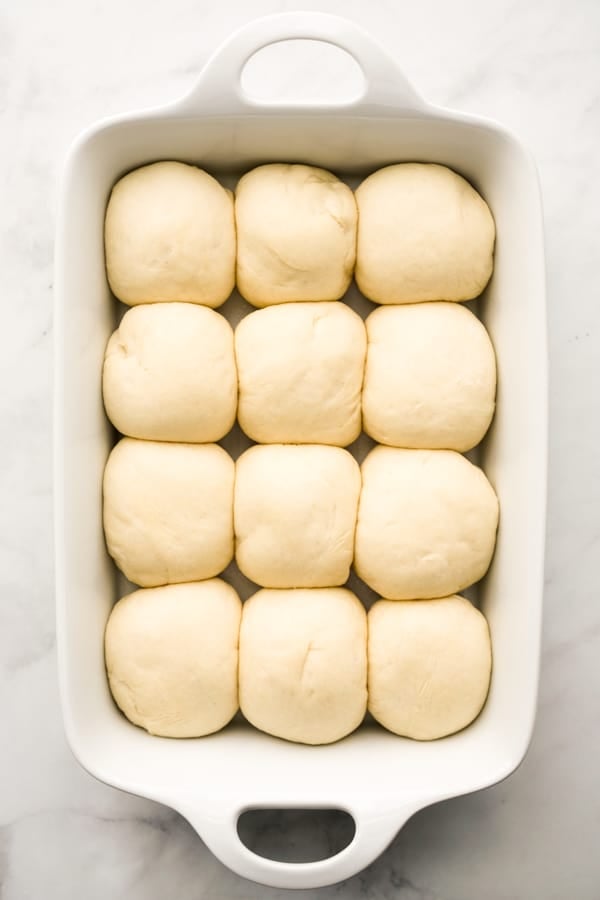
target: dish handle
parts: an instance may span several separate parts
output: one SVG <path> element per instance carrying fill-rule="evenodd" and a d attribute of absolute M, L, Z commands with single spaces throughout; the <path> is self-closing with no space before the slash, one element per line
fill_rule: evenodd
<path fill-rule="evenodd" d="M 394 58 L 367 33 L 355 23 L 343 17 L 311 11 L 295 11 L 275 14 L 253 20 L 234 32 L 208 59 L 194 88 L 171 109 L 177 115 L 219 114 L 224 115 L 281 110 L 281 106 L 270 103 L 266 105 L 258 103 L 244 93 L 241 83 L 241 74 L 248 60 L 258 51 L 270 45 L 290 40 L 313 40 L 330 44 L 343 50 L 355 60 L 363 72 L 364 80 L 363 92 L 340 107 L 351 109 L 369 107 L 403 109 L 414 113 L 425 112 L 426 104 L 405 77 Z M 325 108 L 339 107 L 340 103 L 325 103 L 315 105 Z M 297 110 L 301 105 L 293 103 L 292 108 Z"/>
<path fill-rule="evenodd" d="M 237 828 L 238 818 L 244 811 L 258 807 L 247 807 L 214 817 L 198 810 L 179 806 L 180 813 L 190 822 L 211 852 L 226 866 L 238 875 L 255 882 L 271 887 L 291 889 L 310 889 L 328 886 L 352 877 L 368 866 L 385 850 L 408 819 L 422 804 L 386 815 L 362 813 L 348 809 L 355 823 L 355 833 L 350 843 L 338 853 L 328 858 L 312 862 L 298 863 L 281 862 L 263 857 L 250 850 L 240 839 Z"/>

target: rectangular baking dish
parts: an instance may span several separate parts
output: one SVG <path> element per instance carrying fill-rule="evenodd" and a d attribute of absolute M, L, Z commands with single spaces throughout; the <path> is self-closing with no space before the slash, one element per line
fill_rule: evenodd
<path fill-rule="evenodd" d="M 79 137 L 69 153 L 62 189 L 57 234 L 55 305 L 56 347 L 55 453 L 57 633 L 62 704 L 68 741 L 81 765 L 107 784 L 170 805 L 186 817 L 220 860 L 241 875 L 268 885 L 290 888 L 320 887 L 354 875 L 381 853 L 410 815 L 426 805 L 496 783 L 517 768 L 527 749 L 535 714 L 542 607 L 547 437 L 546 335 L 542 215 L 536 167 L 512 135 L 491 122 L 428 106 L 407 83 L 395 62 L 371 38 L 349 21 L 313 12 L 280 14 L 255 21 L 234 34 L 210 59 L 191 94 L 170 107 L 121 116 L 98 124 Z M 479 589 L 479 603 L 489 622 L 493 639 L 494 669 L 488 702 L 476 722 L 459 734 L 428 744 L 404 740 L 368 724 L 338 744 L 316 747 L 288 744 L 236 723 L 212 737 L 178 741 L 153 737 L 128 723 L 113 704 L 105 679 L 102 632 L 118 591 L 116 572 L 104 548 L 101 509 L 102 472 L 113 438 L 101 404 L 101 369 L 105 343 L 115 324 L 115 305 L 105 281 L 102 220 L 112 184 L 129 169 L 163 158 L 193 162 L 218 175 L 239 173 L 265 161 L 304 162 L 323 166 L 352 181 L 387 163 L 410 160 L 444 163 L 467 177 L 490 203 L 497 225 L 496 271 L 478 309 L 496 347 L 499 373 L 497 415 L 479 458 L 501 501 L 501 523 L 493 566 Z M 365 76 L 364 94 L 344 106 L 258 106 L 242 94 L 239 75 L 246 61 L 261 47 L 291 38 L 317 39 L 342 48 L 358 62 Z M 242 810 L 259 807 L 341 808 L 353 815 L 357 830 L 351 843 L 337 855 L 317 863 L 289 864 L 261 858 L 242 845 L 235 826 Z"/>

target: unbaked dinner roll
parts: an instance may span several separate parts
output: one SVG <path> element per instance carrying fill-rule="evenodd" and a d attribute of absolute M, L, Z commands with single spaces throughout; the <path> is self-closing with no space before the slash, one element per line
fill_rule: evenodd
<path fill-rule="evenodd" d="M 491 422 L 495 405 L 496 371 L 494 349 L 485 328 L 476 316 L 465 307 L 454 303 L 431 302 L 418 304 L 378 307 L 366 320 L 368 347 L 362 400 L 364 430 L 379 443 L 406 448 L 419 448 L 469 450 L 481 441 Z"/>
<path fill-rule="evenodd" d="M 217 307 L 227 299 L 234 287 L 236 243 L 232 194 L 206 172 L 192 165 L 169 161 L 156 163 L 133 170 L 114 185 L 108 204 L 105 222 L 105 250 L 108 281 L 115 296 L 128 305 L 166 301 L 185 301 Z"/>
<path fill-rule="evenodd" d="M 482 578 L 490 564 L 494 550 L 498 520 L 498 502 L 494 491 L 482 470 L 454 451 L 401 449 L 379 446 L 370 452 L 362 464 L 362 488 L 359 506 L 355 548 L 355 567 L 358 575 L 374 590 L 386 598 L 396 600 L 443 597 L 459 591 Z"/>
<path fill-rule="evenodd" d="M 340 586 L 347 580 L 352 559 L 360 481 L 359 467 L 353 457 L 342 448 L 319 445 L 257 445 L 248 450 L 237 460 L 234 511 L 237 563 L 243 574 L 256 583 L 271 588 Z"/>
<path fill-rule="evenodd" d="M 401 163 L 378 170 L 363 181 L 355 193 L 359 214 L 356 270 L 355 275 L 359 288 L 366 297 L 379 303 L 394 304 L 433 300 L 463 301 L 476 297 L 483 291 L 492 273 L 495 227 L 491 212 L 483 199 L 467 181 L 452 170 L 437 164 Z"/>
<path fill-rule="evenodd" d="M 361 429 L 361 395 L 366 349 L 366 334 L 363 320 L 345 304 L 335 302 L 291 303 L 256 311 L 242 319 L 234 333 L 239 382 L 239 398 L 238 419 L 243 430 L 253 440 L 264 443 L 320 443 L 345 446 L 357 439 Z"/>
<path fill-rule="evenodd" d="M 367 637 L 366 613 L 356 596 L 344 588 L 307 590 L 260 590 L 244 604 L 240 637 L 240 665 L 239 676 L 240 706 L 245 717 L 256 727 L 270 734 L 292 741 L 310 744 L 324 744 L 339 740 L 360 725 L 366 711 Z"/>
<path fill-rule="evenodd" d="M 105 657 L 110 688 L 116 703 L 129 720 L 152 734 L 180 738 L 208 735 L 224 727 L 238 711 L 238 641 L 241 613 L 241 602 L 234 589 L 222 580 L 212 580 L 139 590 L 124 597 L 114 606 L 107 625 L 105 637 Z"/>
<path fill-rule="evenodd" d="M 420 740 L 433 740 L 459 731 L 475 719 L 485 703 L 489 687 L 492 657 L 488 625 L 483 615 L 461 596 L 451 596 L 429 601 L 377 601 L 368 613 L 368 677 L 369 711 L 380 724 L 396 734 Z"/>
<path fill-rule="evenodd" d="M 357 211 L 353 191 L 328 171 L 307 165 L 269 164 L 253 169 L 240 179 L 234 195 L 238 245 L 237 256 L 237 285 L 240 292 L 249 302 L 258 307 L 293 301 L 337 300 L 345 293 L 351 281 L 356 253 Z"/>
<path fill-rule="evenodd" d="M 103 372 L 103 395 L 107 416 L 119 431 L 128 436 L 150 440 L 209 443 L 220 440 L 232 427 L 236 417 L 237 395 L 237 375 L 231 326 L 223 316 L 213 310 L 194 304 L 173 302 L 138 306 L 128 310 L 107 344 Z"/>
<path fill-rule="evenodd" d="M 211 578 L 224 570 L 233 557 L 233 504 L 234 462 L 224 450 L 215 444 L 196 444 L 163 443 L 123 438 L 109 455 L 104 476 L 104 528 L 108 551 L 129 580 L 143 587 Z"/>

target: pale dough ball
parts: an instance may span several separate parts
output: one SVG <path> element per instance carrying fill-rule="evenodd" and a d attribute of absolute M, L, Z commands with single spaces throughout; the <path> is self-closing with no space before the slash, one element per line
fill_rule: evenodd
<path fill-rule="evenodd" d="M 238 641 L 242 603 L 233 588 L 220 579 L 206 581 L 138 590 L 122 598 L 112 609 L 105 633 L 105 658 L 110 687 L 115 702 L 130 721 L 156 735 L 181 738 L 207 735 L 224 727 L 238 711 Z"/>
<path fill-rule="evenodd" d="M 398 600 L 443 597 L 456 592 L 481 579 L 489 567 L 494 551 L 498 518 L 498 502 L 494 491 L 482 470 L 454 451 L 398 449 L 380 446 L 372 450 L 362 464 L 362 490 L 359 506 L 355 548 L 355 567 L 358 575 L 374 590 L 388 599 Z"/>
<path fill-rule="evenodd" d="M 168 301 L 186 301 L 216 307 L 222 304 L 232 292 L 235 279 L 236 238 L 232 193 L 226 190 L 210 175 L 197 167 L 177 162 L 158 162 L 132 171 L 115 183 L 108 203 L 105 222 L 105 248 L 107 273 L 110 286 L 116 297 L 128 305 Z"/>
<path fill-rule="evenodd" d="M 240 636 L 240 663 L 239 676 L 240 706 L 243 714 L 254 726 L 267 733 L 292 741 L 310 744 L 326 744 L 340 739 L 358 727 L 366 713 L 367 641 L 367 622 L 365 610 L 352 592 L 341 588 L 305 590 L 261 590 L 244 603 Z"/>
<path fill-rule="evenodd" d="M 361 292 L 377 303 L 394 304 L 434 300 L 462 301 L 476 297 L 483 291 L 492 273 L 495 232 L 494 220 L 485 201 L 464 178 L 444 166 L 434 164 L 402 163 L 380 169 L 363 181 L 355 193 L 359 214 L 356 270 L 355 277 Z"/>
<path fill-rule="evenodd" d="M 240 292 L 249 302 L 258 307 L 293 301 L 312 301 L 337 300 L 345 293 L 351 281 L 356 253 L 357 211 L 353 191 L 327 170 L 306 165 L 270 164 L 253 169 L 241 178 L 236 189 L 235 206 L 238 245 L 237 258 L 237 285 Z"/>
<path fill-rule="evenodd" d="M 380 307 L 370 314 L 366 321 L 368 348 L 362 402 L 365 431 L 379 443 L 406 448 L 419 448 L 469 450 L 481 441 L 488 428 L 494 413 L 496 381 L 495 353 L 490 339 L 480 320 L 465 307 L 444 301 L 409 305 Z"/>
<path fill-rule="evenodd" d="M 341 585 L 347 580 L 352 560 L 361 471 L 353 457 L 341 448 L 318 445 L 258 445 L 248 450 L 237 460 L 234 510 L 237 564 L 244 575 L 256 583 L 270 588 L 324 587 Z"/>
<path fill-rule="evenodd" d="M 233 506 L 234 462 L 222 448 L 213 444 L 193 444 L 163 443 L 123 438 L 109 455 L 104 476 L 104 527 L 107 547 L 116 564 L 133 583 L 146 587 L 211 578 L 224 570 L 233 557 Z"/>
<path fill-rule="evenodd" d="M 377 721 L 387 729 L 399 735 L 420 740 L 433 740 L 457 732 L 472 722 L 482 709 L 488 693 L 492 662 L 489 630 L 485 617 L 462 596 L 450 596 L 425 602 L 380 600 L 371 607 L 368 617 L 368 677 L 369 711 Z"/>
<path fill-rule="evenodd" d="M 265 443 L 320 443 L 346 446 L 357 438 L 361 429 L 361 395 L 366 349 L 366 334 L 363 320 L 345 304 L 334 302 L 292 303 L 256 311 L 243 319 L 236 328 L 235 343 L 239 382 L 239 398 L 238 419 L 244 432 L 255 441 Z"/>
<path fill-rule="evenodd" d="M 107 416 L 119 431 L 128 436 L 150 440 L 208 443 L 220 440 L 232 427 L 236 417 L 237 397 L 237 379 L 232 328 L 223 316 L 208 308 L 192 304 L 174 302 L 138 306 L 128 310 L 107 344 L 103 372 L 103 395 Z"/>

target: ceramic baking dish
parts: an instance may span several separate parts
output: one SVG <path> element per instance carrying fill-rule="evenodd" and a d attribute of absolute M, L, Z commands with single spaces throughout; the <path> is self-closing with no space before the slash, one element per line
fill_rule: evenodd
<path fill-rule="evenodd" d="M 111 785 L 169 805 L 185 816 L 220 860 L 242 876 L 276 887 L 309 888 L 334 883 L 359 871 L 383 851 L 409 816 L 430 803 L 490 786 L 516 769 L 526 751 L 535 715 L 542 599 L 546 476 L 546 338 L 542 218 L 537 175 L 532 160 L 511 134 L 491 122 L 429 106 L 408 84 L 394 61 L 365 33 L 347 20 L 316 13 L 286 13 L 255 21 L 234 34 L 209 60 L 191 94 L 169 107 L 121 116 L 90 128 L 75 143 L 67 160 L 59 213 L 56 258 L 56 547 L 58 648 L 62 702 L 68 740 L 77 759 L 93 775 Z M 104 547 L 101 514 L 102 471 L 114 437 L 104 415 L 101 397 L 101 366 L 106 341 L 115 324 L 115 305 L 106 283 L 103 253 L 103 217 L 111 185 L 129 169 L 164 158 L 190 161 L 229 177 L 264 161 L 308 162 L 329 168 L 351 181 L 387 163 L 409 160 L 444 163 L 466 176 L 486 198 L 494 213 L 498 234 L 494 277 L 478 307 L 497 351 L 499 375 L 497 415 L 479 457 L 501 500 L 501 523 L 494 563 L 477 596 L 491 627 L 495 665 L 488 702 L 476 722 L 459 734 L 429 744 L 404 740 L 370 724 L 335 745 L 316 747 L 296 745 L 263 735 L 240 722 L 209 738 L 179 741 L 152 737 L 127 722 L 110 699 L 103 662 L 103 630 L 118 590 L 116 573 Z M 240 74 L 244 63 L 260 48 L 292 37 L 316 39 L 343 48 L 358 62 L 365 76 L 364 94 L 344 106 L 259 106 L 241 93 Z M 239 839 L 235 823 L 243 810 L 264 807 L 340 808 L 349 812 L 357 823 L 354 839 L 343 851 L 326 860 L 302 864 L 276 862 L 254 855 Z"/>

